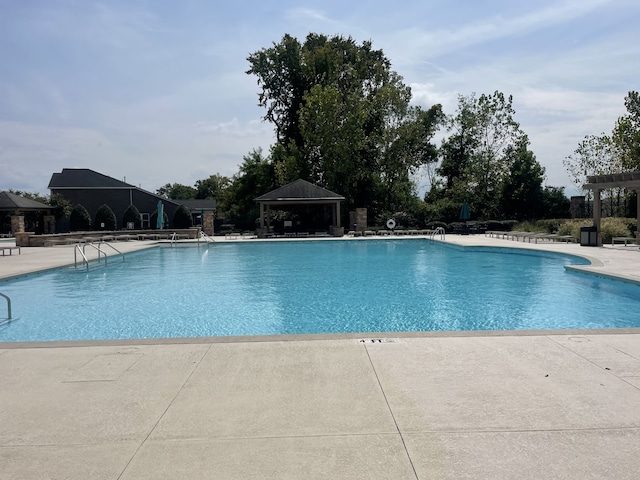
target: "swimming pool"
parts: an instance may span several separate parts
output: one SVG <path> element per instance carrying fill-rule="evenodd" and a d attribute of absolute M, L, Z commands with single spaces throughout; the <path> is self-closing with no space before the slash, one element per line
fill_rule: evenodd
<path fill-rule="evenodd" d="M 629 313 L 640 311 L 640 286 L 567 271 L 562 266 L 587 262 L 576 257 L 504 248 L 464 248 L 418 239 L 402 240 L 217 243 L 207 248 L 159 248 L 127 255 L 126 261 L 84 271 L 67 268 L 0 282 L 0 290 L 12 298 L 14 322 L 0 326 L 0 342 L 55 340 L 74 340 L 322 333 L 462 330 L 494 330 L 640 327 L 640 320 Z"/>

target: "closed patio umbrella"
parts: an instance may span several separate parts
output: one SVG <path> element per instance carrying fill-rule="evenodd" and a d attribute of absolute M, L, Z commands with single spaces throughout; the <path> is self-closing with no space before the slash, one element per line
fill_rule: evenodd
<path fill-rule="evenodd" d="M 464 221 L 466 221 L 470 219 L 470 214 L 469 207 L 466 201 L 464 201 L 460 212 L 460 219 Z"/>

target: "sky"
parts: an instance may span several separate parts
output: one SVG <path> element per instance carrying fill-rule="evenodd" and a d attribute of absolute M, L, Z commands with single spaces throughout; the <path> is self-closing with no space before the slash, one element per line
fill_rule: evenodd
<path fill-rule="evenodd" d="M 191 185 L 214 174 L 234 176 L 245 155 L 260 147 L 266 155 L 275 140 L 273 126 L 262 119 L 266 111 L 258 106 L 257 77 L 248 75 L 247 55 L 280 42 L 286 33 L 303 42 L 308 33 L 350 36 L 359 44 L 368 40 L 390 60 L 393 68 L 412 89 L 412 104 L 427 108 L 439 102 L 447 114 L 455 114 L 458 96 L 490 94 L 497 90 L 514 97 L 515 118 L 531 141 L 530 148 L 546 170 L 546 186 L 564 186 L 568 195 L 580 194 L 563 167 L 563 159 L 572 153 L 585 136 L 611 132 L 618 117 L 625 114 L 624 98 L 629 91 L 640 89 L 640 3 L 636 0 L 420 0 L 404 2 L 369 0 L 311 2 L 268 0 L 236 2 L 215 0 L 0 0 L 0 191 L 10 189 L 46 194 L 51 175 L 65 168 L 88 168 L 153 192 L 169 182 Z"/>

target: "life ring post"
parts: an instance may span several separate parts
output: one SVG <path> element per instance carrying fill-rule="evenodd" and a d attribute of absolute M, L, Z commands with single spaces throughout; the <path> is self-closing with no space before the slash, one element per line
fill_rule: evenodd
<path fill-rule="evenodd" d="M 394 219 L 393 218 L 389 218 L 386 223 L 386 225 L 388 229 L 393 231 L 396 225 L 396 223 Z"/>

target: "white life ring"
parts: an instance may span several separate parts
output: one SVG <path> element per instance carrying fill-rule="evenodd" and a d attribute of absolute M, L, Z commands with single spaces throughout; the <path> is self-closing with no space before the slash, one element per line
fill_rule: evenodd
<path fill-rule="evenodd" d="M 388 229 L 392 230 L 395 228 L 396 224 L 395 220 L 392 218 L 391 218 L 387 220 L 386 225 Z"/>

